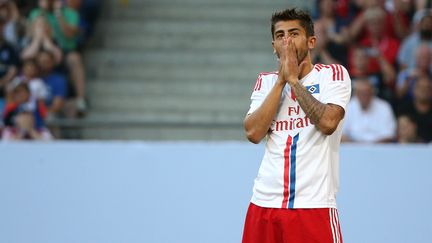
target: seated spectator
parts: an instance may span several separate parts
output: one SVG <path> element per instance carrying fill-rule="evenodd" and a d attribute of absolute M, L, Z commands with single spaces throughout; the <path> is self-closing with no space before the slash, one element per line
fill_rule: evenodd
<path fill-rule="evenodd" d="M 23 35 L 25 28 L 25 19 L 20 17 L 20 13 L 15 1 L 7 0 L 2 0 L 0 3 L 0 16 L 6 19 L 7 23 L 5 25 L 3 33 L 5 40 L 9 42 L 10 44 L 14 46 L 15 50 L 19 51 L 19 46 L 20 40 Z"/>
<path fill-rule="evenodd" d="M 417 125 L 418 129 L 418 134 L 421 139 L 428 143 L 432 141 L 432 81 L 427 77 L 422 77 L 416 81 L 414 87 L 413 100 L 407 101 L 399 106 L 398 114 L 407 114 L 411 116 L 415 121 Z"/>
<path fill-rule="evenodd" d="M 416 63 L 414 67 L 405 69 L 401 71 L 398 75 L 396 89 L 396 94 L 398 99 L 401 100 L 408 99 L 412 99 L 413 95 L 414 85 L 417 79 L 421 78 L 423 76 L 431 76 L 432 74 L 430 65 L 432 64 L 432 51 L 427 43 L 422 43 L 416 50 L 415 56 L 416 58 Z"/>
<path fill-rule="evenodd" d="M 12 93 L 12 101 L 7 104 L 4 114 L 4 124 L 6 127 L 3 132 L 2 137 L 3 140 L 48 140 L 52 138 L 50 132 L 45 128 L 44 121 L 46 114 L 46 110 L 43 102 L 39 102 L 31 99 L 30 90 L 27 84 L 22 83 L 14 87 Z"/>
<path fill-rule="evenodd" d="M 352 98 L 348 106 L 343 129 L 342 142 L 382 143 L 391 142 L 396 138 L 396 123 L 391 106 L 386 101 L 376 97 L 374 93 L 373 87 L 367 79 L 358 79 L 354 84 L 354 93 L 356 95 Z"/>
<path fill-rule="evenodd" d="M 413 68 L 415 67 L 416 57 L 415 59 L 416 48 L 422 43 L 426 43 L 432 49 L 432 15 L 426 15 L 421 18 L 419 25 L 419 29 L 414 32 L 405 39 L 402 44 L 398 53 L 397 59 L 400 69 Z"/>
<path fill-rule="evenodd" d="M 365 38 L 369 38 L 370 32 L 367 26 L 368 19 L 370 14 L 370 11 L 374 9 L 379 9 L 383 12 L 383 16 L 379 24 L 384 26 L 381 34 L 389 37 L 394 38 L 399 40 L 405 38 L 409 31 L 409 11 L 404 4 L 397 4 L 391 12 L 386 10 L 385 1 L 379 0 L 368 0 L 364 1 L 357 1 L 359 6 L 362 10 L 356 17 L 353 22 L 349 27 L 350 37 L 352 41 L 360 40 Z"/>
<path fill-rule="evenodd" d="M 29 87 L 31 92 L 31 96 L 36 100 L 40 100 L 44 102 L 48 95 L 48 91 L 44 81 L 40 78 L 40 71 L 35 59 L 28 59 L 23 62 L 22 67 L 22 71 L 21 75 L 15 78 L 13 82 L 21 82 L 26 83 Z"/>
<path fill-rule="evenodd" d="M 41 73 L 41 77 L 44 81 L 48 89 L 48 94 L 46 100 L 46 104 L 48 108 L 49 117 L 59 116 L 64 106 L 65 100 L 67 96 L 67 82 L 63 75 L 59 73 L 55 72 L 54 56 L 49 52 L 43 51 L 38 54 L 37 58 L 37 62 Z"/>
<path fill-rule="evenodd" d="M 380 68 L 379 62 L 384 59 L 392 65 L 396 65 L 396 59 L 400 43 L 397 39 L 393 38 L 391 35 L 385 34 L 385 12 L 381 8 L 377 7 L 375 8 L 371 8 L 366 11 L 364 15 L 365 15 L 366 27 L 369 32 L 368 36 L 360 40 L 360 45 L 369 49 L 371 53 L 371 57 L 370 61 L 369 68 L 372 72 L 378 72 Z"/>
<path fill-rule="evenodd" d="M 93 35 L 96 22 L 99 16 L 102 1 L 100 0 L 87 0 L 83 1 L 79 0 L 75 0 L 75 2 L 80 2 L 80 4 L 73 4 L 69 3 L 68 5 L 72 8 L 76 9 L 78 11 L 77 9 L 79 8 L 80 16 L 80 27 L 83 31 L 82 30 L 82 35 L 80 39 L 80 45 L 82 45 Z"/>
<path fill-rule="evenodd" d="M 84 115 L 86 111 L 87 107 L 85 100 L 85 73 L 81 56 L 77 51 L 79 28 L 79 14 L 73 9 L 63 5 L 62 0 L 39 0 L 39 8 L 33 10 L 30 15 L 30 21 L 33 22 L 40 17 L 45 18 L 53 31 L 54 40 L 59 44 L 65 55 L 65 63 L 70 75 L 70 77 L 73 82 L 76 94 L 76 104 L 79 115 Z"/>
<path fill-rule="evenodd" d="M 13 47 L 4 39 L 3 35 L 0 35 L 0 110 L 4 110 L 3 109 L 5 102 L 5 92 L 7 86 L 17 73 L 18 59 L 17 55 Z M 3 33 L 5 25 L 8 21 L 6 19 L 0 16 L 0 33 Z"/>
<path fill-rule="evenodd" d="M 417 125 L 414 119 L 414 118 L 409 115 L 400 115 L 397 119 L 397 143 L 403 144 L 414 143 L 421 143 L 423 142 L 419 136 L 418 137 L 417 129 Z"/>
<path fill-rule="evenodd" d="M 379 71 L 377 72 L 372 71 L 369 67 L 370 59 L 372 58 L 376 58 L 377 53 L 370 49 L 362 47 L 353 47 L 351 50 L 352 59 L 352 63 L 350 67 L 350 74 L 354 84 L 357 79 L 362 79 L 367 78 L 377 92 L 377 96 L 386 100 L 393 103 L 393 89 L 392 85 L 394 81 L 396 76 L 396 72 L 394 68 L 386 59 L 381 56 L 378 56 L 379 62 Z"/>
<path fill-rule="evenodd" d="M 55 59 L 56 66 L 62 62 L 62 52 L 60 48 L 54 43 L 52 36 L 52 32 L 51 28 L 48 24 L 44 18 L 37 18 L 32 24 L 29 35 L 24 42 L 25 47 L 23 49 L 21 54 L 21 58 L 24 59 L 36 58 L 38 53 L 41 51 L 47 51 L 52 53 Z"/>

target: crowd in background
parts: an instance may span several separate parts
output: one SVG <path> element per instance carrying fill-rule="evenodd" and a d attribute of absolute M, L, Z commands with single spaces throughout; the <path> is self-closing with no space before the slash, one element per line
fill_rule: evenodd
<path fill-rule="evenodd" d="M 47 129 L 47 122 L 58 117 L 79 118 L 85 116 L 88 107 L 85 97 L 86 78 L 82 56 L 82 51 L 93 32 L 94 27 L 100 8 L 100 0 L 0 0 L 0 113 L 3 118 L 0 125 L 0 130 L 3 140 L 37 139 L 48 140 L 54 138 L 55 129 Z"/>
<path fill-rule="evenodd" d="M 432 139 L 432 0 L 317 0 L 314 15 L 317 44 L 313 54 L 313 62 L 326 64 L 339 63 L 347 67 L 352 80 L 353 96 L 346 114 L 342 140 L 346 142 L 367 142 L 430 143 Z M 68 117 L 77 118 L 85 116 L 88 107 L 85 97 L 86 80 L 82 56 L 82 51 L 87 41 L 92 34 L 101 3 L 101 0 L 0 0 L 0 111 L 2 118 L 0 125 L 3 140 L 28 139 L 53 139 L 53 129 L 47 129 L 47 121 L 59 117 Z"/>
<path fill-rule="evenodd" d="M 315 23 L 315 33 L 317 37 L 317 46 L 313 54 L 314 63 L 339 63 L 347 67 L 352 80 L 353 96 L 348 106 L 343 132 L 342 141 L 347 142 L 378 143 L 392 142 L 405 143 L 430 143 L 432 139 L 432 8 L 430 0 L 320 0 L 316 2 Z"/>

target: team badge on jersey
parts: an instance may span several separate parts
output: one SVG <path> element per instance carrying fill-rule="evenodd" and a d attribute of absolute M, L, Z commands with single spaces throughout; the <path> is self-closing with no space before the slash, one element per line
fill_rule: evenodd
<path fill-rule="evenodd" d="M 320 84 L 316 84 L 314 85 L 306 86 L 305 88 L 312 94 L 318 93 L 320 92 L 319 85 Z"/>

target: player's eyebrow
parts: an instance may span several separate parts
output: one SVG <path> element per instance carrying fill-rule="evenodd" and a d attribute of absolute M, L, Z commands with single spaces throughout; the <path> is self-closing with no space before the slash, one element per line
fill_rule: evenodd
<path fill-rule="evenodd" d="M 276 31 L 275 31 L 274 35 L 277 35 L 279 33 L 283 33 L 285 32 L 281 29 L 280 29 Z"/>
<path fill-rule="evenodd" d="M 288 32 L 289 33 L 297 31 L 302 31 L 298 28 L 292 28 L 287 30 Z M 279 33 L 284 33 L 284 30 L 282 29 L 277 30 L 275 31 L 275 35 L 277 35 Z"/>
<path fill-rule="evenodd" d="M 302 31 L 298 28 L 292 28 L 287 31 L 289 32 Z"/>

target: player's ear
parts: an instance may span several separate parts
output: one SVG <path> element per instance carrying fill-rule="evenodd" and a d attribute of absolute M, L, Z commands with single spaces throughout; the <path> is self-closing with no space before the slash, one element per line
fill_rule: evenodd
<path fill-rule="evenodd" d="M 274 41 L 272 41 L 272 44 L 273 54 L 276 54 L 276 51 Z"/>
<path fill-rule="evenodd" d="M 316 44 L 316 36 L 311 36 L 309 37 L 308 38 L 308 48 L 310 49 L 314 49 Z"/>

